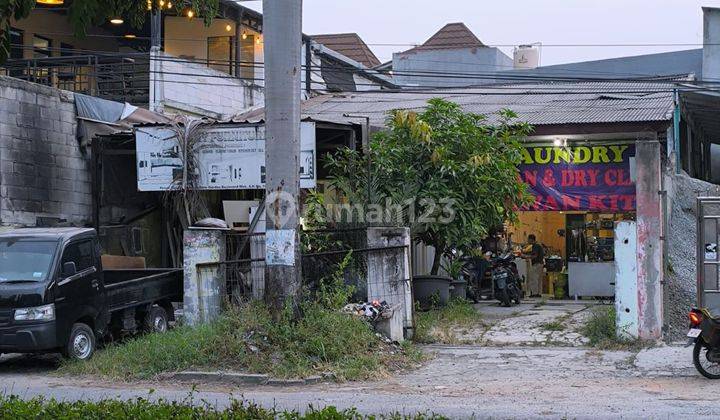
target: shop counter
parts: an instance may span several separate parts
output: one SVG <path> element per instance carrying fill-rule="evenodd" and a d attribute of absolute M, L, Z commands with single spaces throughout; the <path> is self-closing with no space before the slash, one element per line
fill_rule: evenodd
<path fill-rule="evenodd" d="M 615 263 L 612 261 L 608 262 L 568 262 L 568 292 L 570 297 L 582 297 L 586 296 L 593 297 L 611 297 L 615 295 Z"/>

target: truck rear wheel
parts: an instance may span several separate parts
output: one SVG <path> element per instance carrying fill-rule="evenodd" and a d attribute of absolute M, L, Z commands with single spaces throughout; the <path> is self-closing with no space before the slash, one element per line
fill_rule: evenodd
<path fill-rule="evenodd" d="M 72 327 L 69 339 L 63 353 L 65 357 L 75 360 L 89 360 L 93 355 L 96 349 L 96 338 L 94 333 L 90 327 L 83 323 L 75 323 Z"/>
<path fill-rule="evenodd" d="M 152 308 L 147 314 L 144 320 L 144 331 L 151 333 L 165 333 L 168 329 L 168 316 L 166 311 L 164 308 L 156 306 Z"/>

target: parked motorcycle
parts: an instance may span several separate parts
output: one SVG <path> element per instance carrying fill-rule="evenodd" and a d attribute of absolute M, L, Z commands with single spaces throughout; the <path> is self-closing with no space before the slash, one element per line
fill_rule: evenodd
<path fill-rule="evenodd" d="M 520 305 L 522 294 L 520 282 L 520 278 L 515 261 L 515 257 L 512 253 L 507 253 L 492 260 L 491 273 L 494 289 L 494 297 L 500 301 L 504 306 L 509 307 L 513 301 Z"/>
<path fill-rule="evenodd" d="M 705 308 L 693 308 L 689 314 L 690 325 L 690 329 L 687 335 L 688 339 L 688 346 L 694 344 L 693 353 L 693 361 L 694 365 L 700 374 L 709 379 L 720 379 L 720 319 L 713 317 L 711 313 Z"/>
<path fill-rule="evenodd" d="M 475 302 L 485 299 L 497 299 L 505 306 L 510 306 L 513 301 L 519 304 L 522 298 L 522 293 L 520 278 L 513 254 L 508 253 L 500 256 L 487 259 L 480 257 L 472 257 L 464 256 L 460 258 L 463 263 L 462 272 L 466 282 L 467 296 Z"/>

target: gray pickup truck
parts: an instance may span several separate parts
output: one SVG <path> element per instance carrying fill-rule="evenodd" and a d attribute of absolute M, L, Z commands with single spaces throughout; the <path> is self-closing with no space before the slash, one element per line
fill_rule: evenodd
<path fill-rule="evenodd" d="M 60 352 L 72 359 L 86 360 L 92 357 L 100 338 L 140 329 L 159 332 L 165 332 L 174 314 L 172 303 L 182 301 L 182 269 L 103 270 L 100 254 L 100 248 L 95 230 L 79 228 L 26 228 L 0 234 L 0 353 L 15 353 Z"/>

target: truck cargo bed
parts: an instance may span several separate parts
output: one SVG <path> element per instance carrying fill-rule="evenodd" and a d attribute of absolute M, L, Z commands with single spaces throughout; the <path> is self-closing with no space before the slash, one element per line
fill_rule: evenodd
<path fill-rule="evenodd" d="M 183 269 L 128 269 L 126 270 L 104 270 L 104 276 L 106 296 L 106 302 L 110 312 L 116 311 L 139 305 L 165 300 L 173 302 L 182 301 L 183 287 Z"/>

